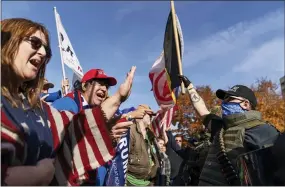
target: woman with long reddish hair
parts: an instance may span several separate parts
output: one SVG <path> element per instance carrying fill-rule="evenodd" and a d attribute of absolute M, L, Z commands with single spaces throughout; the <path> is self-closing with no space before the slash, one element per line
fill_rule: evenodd
<path fill-rule="evenodd" d="M 120 104 L 126 100 L 130 93 L 134 73 L 136 68 L 133 66 L 125 81 L 119 88 L 117 92 L 98 107 L 85 110 L 76 115 L 69 112 L 60 112 L 56 110 L 40 100 L 40 93 L 42 89 L 46 66 L 51 57 L 50 41 L 47 29 L 43 25 L 26 19 L 16 18 L 1 21 L 1 33 L 2 37 L 1 52 L 1 154 L 2 161 L 1 166 L 2 185 L 80 185 L 89 177 L 87 172 L 95 169 L 109 160 L 113 157 L 114 152 L 106 123 L 114 115 Z"/>

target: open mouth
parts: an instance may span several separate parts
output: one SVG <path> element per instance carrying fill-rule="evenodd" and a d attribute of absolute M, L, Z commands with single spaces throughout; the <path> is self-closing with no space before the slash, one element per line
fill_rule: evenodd
<path fill-rule="evenodd" d="M 29 64 L 31 64 L 36 68 L 38 69 L 39 68 L 41 63 L 40 64 L 40 60 L 36 59 L 32 59 L 28 61 L 31 63 Z"/>
<path fill-rule="evenodd" d="M 105 97 L 105 93 L 102 93 L 100 92 L 96 94 L 98 98 L 100 98 L 102 101 Z"/>

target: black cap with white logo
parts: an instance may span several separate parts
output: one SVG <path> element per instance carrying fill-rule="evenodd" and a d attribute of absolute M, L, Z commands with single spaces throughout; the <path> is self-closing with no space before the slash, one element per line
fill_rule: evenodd
<path fill-rule="evenodd" d="M 241 85 L 236 85 L 231 88 L 231 89 L 227 91 L 220 89 L 216 91 L 216 96 L 220 99 L 224 100 L 226 96 L 232 96 L 241 97 L 247 99 L 251 104 L 252 108 L 255 108 L 257 104 L 257 100 L 253 91 L 249 88 L 245 86 Z"/>

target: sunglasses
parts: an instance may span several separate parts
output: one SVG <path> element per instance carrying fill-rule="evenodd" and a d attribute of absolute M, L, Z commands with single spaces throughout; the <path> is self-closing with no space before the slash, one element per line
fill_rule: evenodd
<path fill-rule="evenodd" d="M 176 142 L 182 142 L 182 140 L 176 140 Z"/>
<path fill-rule="evenodd" d="M 232 96 L 228 96 L 226 97 L 225 97 L 224 101 L 227 102 L 229 102 L 233 100 L 239 100 L 241 104 L 242 103 L 246 101 L 248 100 L 237 98 Z"/>
<path fill-rule="evenodd" d="M 93 85 L 106 86 L 107 90 L 111 87 L 109 86 L 110 84 L 108 80 L 101 79 L 97 79 L 95 78 L 90 80 L 89 80 L 85 83 L 91 84 L 89 85 Z"/>
<path fill-rule="evenodd" d="M 241 102 L 234 102 L 236 103 L 240 103 L 238 104 L 244 103 L 242 102 L 249 103 L 252 107 L 253 105 L 249 100 L 243 99 L 238 98 L 230 96 L 226 96 L 228 97 L 225 97 L 224 101 L 227 102 L 231 102 L 233 100 L 238 100 Z"/>
<path fill-rule="evenodd" d="M 47 58 L 51 58 L 52 55 L 51 50 L 49 46 L 44 44 L 41 39 L 35 36 L 31 36 L 33 37 L 28 37 L 24 40 L 27 41 L 29 41 L 30 42 L 32 47 L 34 50 L 38 50 L 43 46 L 46 52 L 46 56 Z"/>

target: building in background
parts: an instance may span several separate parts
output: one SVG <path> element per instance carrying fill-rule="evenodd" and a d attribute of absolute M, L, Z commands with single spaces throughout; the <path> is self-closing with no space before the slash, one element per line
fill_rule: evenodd
<path fill-rule="evenodd" d="M 280 78 L 280 82 L 282 94 L 285 99 L 285 76 L 284 76 Z"/>

